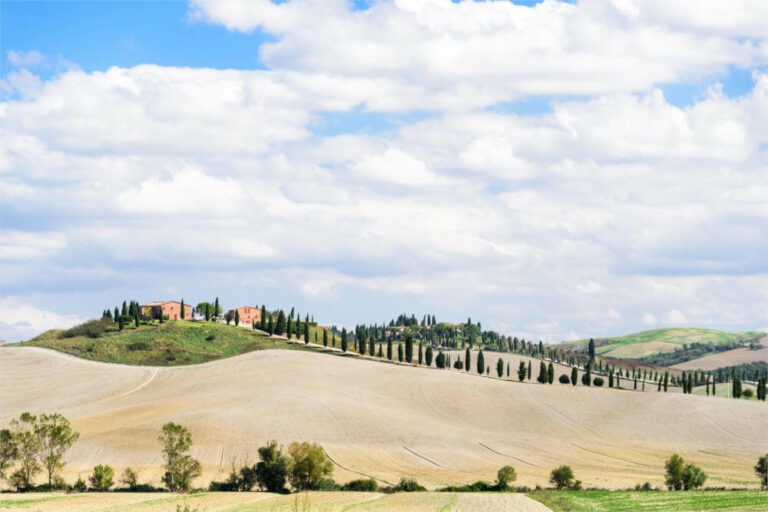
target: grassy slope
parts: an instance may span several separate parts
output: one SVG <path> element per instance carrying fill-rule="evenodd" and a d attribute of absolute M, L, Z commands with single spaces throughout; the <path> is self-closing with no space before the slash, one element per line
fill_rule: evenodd
<path fill-rule="evenodd" d="M 756 491 L 709 491 L 663 492 L 603 491 L 537 491 L 527 495 L 541 502 L 556 512 L 576 511 L 583 512 L 631 512 L 654 511 L 705 511 L 712 510 L 723 511 L 727 510 L 744 512 L 768 510 L 768 492 Z"/>
<path fill-rule="evenodd" d="M 292 349 L 302 348 L 301 345 L 288 343 L 282 340 L 268 337 L 248 329 L 222 324 L 186 321 L 175 321 L 162 324 L 142 325 L 138 328 L 128 328 L 121 332 L 117 331 L 108 332 L 103 337 L 96 339 L 81 337 L 58 339 L 58 331 L 50 331 L 19 345 L 50 348 L 89 360 L 136 365 L 171 366 L 194 364 L 225 358 L 252 351 L 277 348 Z"/>
<path fill-rule="evenodd" d="M 595 338 L 596 344 L 596 353 L 601 356 L 624 358 L 638 358 L 667 350 L 673 350 L 686 344 L 690 344 L 695 342 L 720 344 L 735 342 L 745 342 L 759 338 L 766 334 L 758 332 L 728 332 L 709 329 L 689 328 L 671 328 L 667 329 L 655 329 L 619 337 L 601 338 Z M 588 340 L 571 341 L 563 345 L 579 349 L 586 350 Z"/>

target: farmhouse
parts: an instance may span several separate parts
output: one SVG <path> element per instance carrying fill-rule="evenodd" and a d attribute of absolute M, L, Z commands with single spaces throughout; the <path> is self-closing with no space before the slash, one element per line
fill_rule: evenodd
<path fill-rule="evenodd" d="M 160 319 L 160 315 L 167 316 L 169 320 L 177 320 L 181 319 L 181 303 L 177 301 L 155 301 L 140 306 L 141 310 L 141 315 L 150 317 L 153 319 Z M 184 304 L 184 319 L 192 319 L 192 311 L 191 306 Z"/>
<path fill-rule="evenodd" d="M 239 320 L 241 324 L 251 325 L 255 322 L 261 322 L 261 312 L 259 308 L 248 306 L 243 306 L 228 311 L 227 317 L 230 321 L 234 321 L 236 312 L 239 313 Z"/>

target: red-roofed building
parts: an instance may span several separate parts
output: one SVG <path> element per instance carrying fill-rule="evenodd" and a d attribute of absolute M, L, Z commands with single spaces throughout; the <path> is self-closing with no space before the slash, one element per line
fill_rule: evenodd
<path fill-rule="evenodd" d="M 240 324 L 251 325 L 255 322 L 261 322 L 261 310 L 258 308 L 247 306 L 237 308 L 228 310 L 227 317 L 230 321 L 234 321 L 236 312 L 238 312 Z"/>
<path fill-rule="evenodd" d="M 141 310 L 141 315 L 150 317 L 155 320 L 159 320 L 161 314 L 168 317 L 169 320 L 181 320 L 181 303 L 177 301 L 155 301 L 140 306 Z M 186 304 L 184 306 L 185 314 L 184 319 L 192 319 L 192 309 L 190 305 Z"/>

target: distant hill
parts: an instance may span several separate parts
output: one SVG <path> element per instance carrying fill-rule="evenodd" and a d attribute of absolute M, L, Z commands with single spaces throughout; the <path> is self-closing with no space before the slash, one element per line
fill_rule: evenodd
<path fill-rule="evenodd" d="M 48 348 L 90 360 L 134 365 L 175 366 L 203 363 L 258 350 L 271 349 L 302 349 L 303 345 L 288 342 L 280 338 L 268 336 L 264 333 L 247 328 L 209 322 L 181 320 L 162 323 L 141 324 L 137 329 L 131 325 L 120 331 L 110 322 L 105 323 L 92 321 L 67 331 L 61 330 L 51 330 L 18 345 Z M 313 340 L 316 330 L 322 340 L 322 328 L 312 326 L 309 330 Z M 102 333 L 98 324 L 107 325 Z M 91 324 L 95 329 L 83 327 Z"/>
<path fill-rule="evenodd" d="M 753 331 L 743 332 L 728 332 L 710 329 L 690 328 L 669 328 L 643 331 L 637 333 L 618 337 L 594 338 L 597 355 L 611 358 L 637 360 L 660 354 L 672 353 L 681 350 L 694 344 L 698 344 L 699 349 L 691 353 L 688 359 L 692 359 L 717 352 L 718 345 L 725 349 L 734 348 L 739 345 L 746 345 L 757 342 L 767 334 L 760 332 Z M 589 340 L 572 341 L 562 344 L 586 352 Z M 674 364 L 679 361 L 669 363 Z"/>

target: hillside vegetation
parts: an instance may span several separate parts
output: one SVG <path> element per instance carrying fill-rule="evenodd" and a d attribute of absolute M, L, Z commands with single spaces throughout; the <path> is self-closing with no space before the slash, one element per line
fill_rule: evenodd
<path fill-rule="evenodd" d="M 671 353 L 680 350 L 685 350 L 686 346 L 697 344 L 701 346 L 711 346 L 714 352 L 717 345 L 733 346 L 757 341 L 767 334 L 760 332 L 728 332 L 709 329 L 689 328 L 669 328 L 667 329 L 655 329 L 618 337 L 602 338 L 595 338 L 596 354 L 604 357 L 637 360 L 660 354 Z M 581 340 L 563 344 L 580 350 L 587 351 L 588 340 Z M 691 351 L 690 359 L 700 357 L 705 354 L 700 351 Z M 669 357 L 670 365 L 681 362 L 679 357 Z"/>
<path fill-rule="evenodd" d="M 48 348 L 90 360 L 135 365 L 164 366 L 176 366 L 203 363 L 257 350 L 272 349 L 301 349 L 302 345 L 287 342 L 281 339 L 269 337 L 259 331 L 211 322 L 175 321 L 163 323 L 142 324 L 137 328 L 126 327 L 123 332 L 111 327 L 97 337 L 76 331 L 72 337 L 67 337 L 67 331 L 56 330 L 50 331 L 19 345 Z"/>

